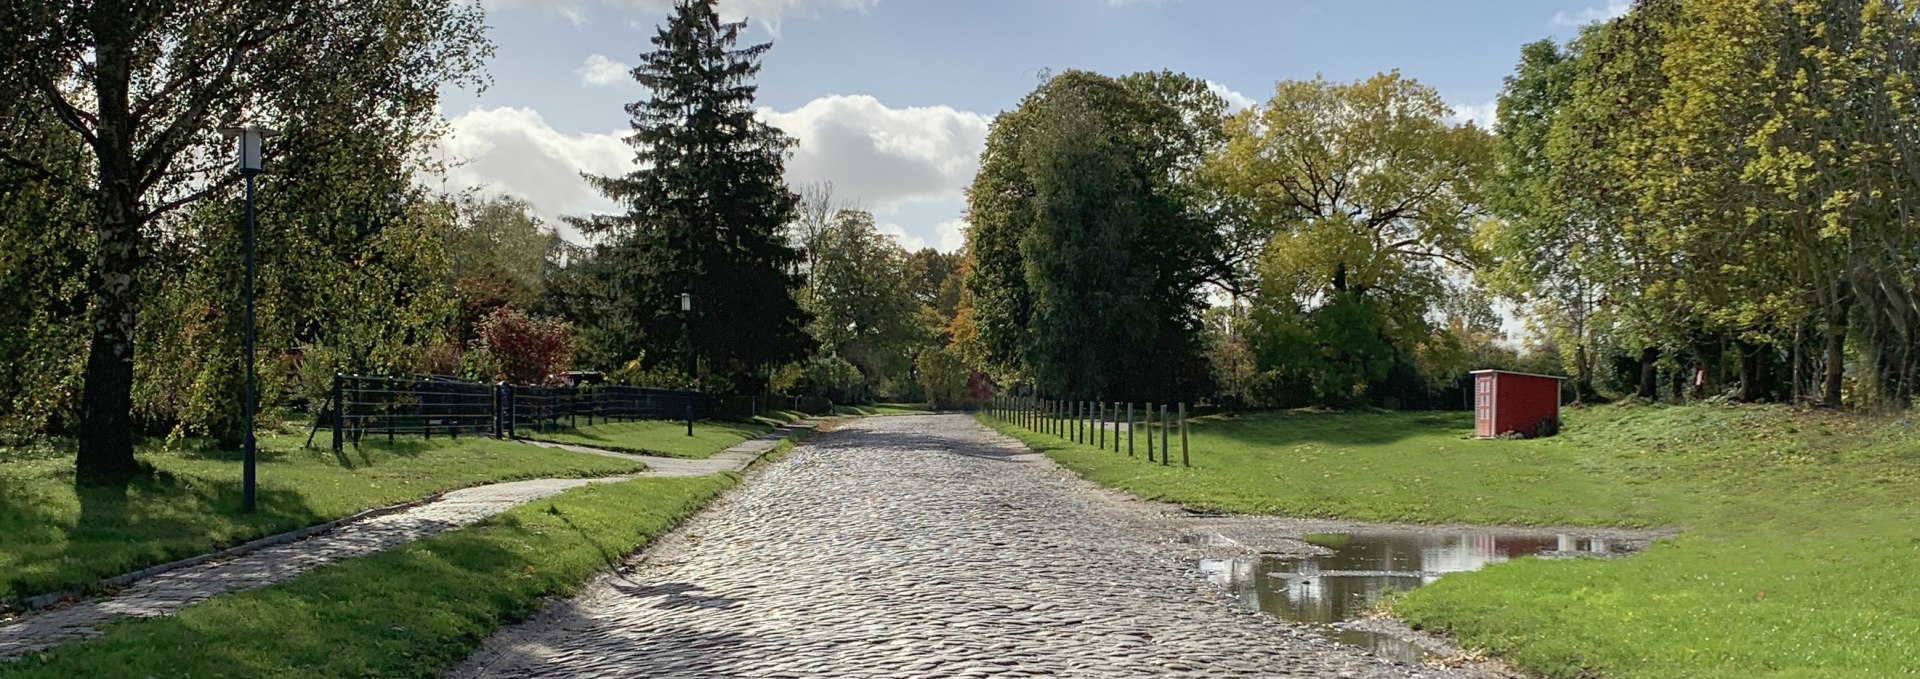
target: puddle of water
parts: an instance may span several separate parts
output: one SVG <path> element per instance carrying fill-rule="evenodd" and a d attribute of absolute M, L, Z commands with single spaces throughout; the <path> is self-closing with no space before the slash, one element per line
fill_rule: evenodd
<path fill-rule="evenodd" d="M 1625 542 L 1573 536 L 1517 536 L 1486 533 L 1447 535 L 1325 534 L 1304 536 L 1304 541 L 1333 550 L 1331 555 L 1301 558 L 1259 557 L 1201 560 L 1196 568 L 1211 581 L 1229 589 L 1242 604 L 1289 620 L 1320 625 L 1330 637 L 1403 662 L 1417 663 L 1427 655 L 1419 646 L 1391 634 L 1345 628 L 1339 624 L 1357 619 L 1372 610 L 1385 594 L 1427 585 L 1447 573 L 1470 571 L 1523 556 L 1566 557 L 1585 555 L 1620 555 L 1630 551 Z M 1215 544 L 1207 536 L 1188 536 L 1191 544 Z"/>

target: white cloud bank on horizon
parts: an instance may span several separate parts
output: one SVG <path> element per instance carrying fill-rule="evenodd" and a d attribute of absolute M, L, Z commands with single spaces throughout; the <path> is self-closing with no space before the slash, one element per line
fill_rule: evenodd
<path fill-rule="evenodd" d="M 885 216 L 907 203 L 953 203 L 961 201 L 976 171 L 990 118 L 944 106 L 892 108 L 867 95 L 821 97 L 789 112 L 760 109 L 759 116 L 794 136 L 799 143 L 786 167 L 786 180 L 795 186 L 814 181 L 833 181 L 837 194 Z M 449 120 L 450 133 L 439 145 L 442 157 L 457 164 L 443 177 L 449 190 L 479 189 L 482 193 L 523 197 L 566 237 L 578 241 L 581 237 L 559 221 L 561 217 L 612 211 L 616 206 L 593 190 L 579 173 L 616 175 L 634 169 L 633 150 L 625 142 L 626 131 L 576 134 L 554 130 L 535 109 L 502 107 L 476 109 Z M 964 221 L 952 220 L 915 235 L 900 227 L 900 238 L 952 252 L 963 244 Z"/>

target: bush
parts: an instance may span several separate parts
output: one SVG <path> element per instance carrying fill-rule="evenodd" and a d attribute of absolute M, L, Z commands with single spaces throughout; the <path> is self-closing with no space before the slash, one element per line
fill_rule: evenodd
<path fill-rule="evenodd" d="M 480 349 L 495 368 L 495 378 L 519 384 L 544 384 L 555 374 L 571 369 L 576 340 L 571 325 L 562 319 L 531 317 L 509 307 L 500 307 L 480 322 L 475 328 L 480 344 Z"/>

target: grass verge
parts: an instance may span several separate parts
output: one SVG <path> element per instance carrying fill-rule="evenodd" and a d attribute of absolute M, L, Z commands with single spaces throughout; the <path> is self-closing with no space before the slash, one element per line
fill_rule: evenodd
<path fill-rule="evenodd" d="M 1731 676 L 1760 677 L 1889 676 L 1913 672 L 1920 650 L 1920 519 L 1920 441 L 1910 420 L 1872 419 L 1775 407 L 1702 405 L 1689 407 L 1617 406 L 1567 412 L 1565 435 L 1534 441 L 1474 441 L 1465 414 L 1395 413 L 1272 413 L 1196 420 L 1191 431 L 1192 469 L 1164 467 L 994 423 L 1092 480 L 1154 499 L 1232 511 L 1375 520 L 1551 525 L 1685 526 L 1686 532 L 1623 560 L 1554 561 L 1526 558 L 1455 576 L 1389 600 L 1392 612 L 1415 625 L 1447 631 L 1466 645 L 1490 650 L 1525 668 L 1553 676 L 1664 677 Z"/>
<path fill-rule="evenodd" d="M 889 403 L 878 403 L 865 405 L 836 405 L 833 410 L 833 415 L 846 416 L 886 416 L 927 414 L 933 411 L 925 404 Z"/>
<path fill-rule="evenodd" d="M 546 596 L 571 596 L 593 575 L 677 525 L 739 479 L 735 474 L 697 478 L 647 479 L 589 486 L 524 505 L 486 521 L 371 556 L 341 562 L 272 587 L 215 598 L 168 618 L 121 621 L 110 625 L 103 636 L 0 665 L 0 677 L 251 677 L 436 676 L 471 654 L 494 630 L 535 613 Z"/>
<path fill-rule="evenodd" d="M 803 413 L 792 411 L 771 411 L 744 421 L 714 420 L 696 421 L 692 436 L 688 436 L 685 421 L 646 420 L 598 424 L 568 428 L 552 432 L 537 432 L 524 434 L 530 439 L 591 447 L 632 454 L 692 459 L 705 459 L 741 442 L 767 434 L 777 427 L 805 417 Z"/>
<path fill-rule="evenodd" d="M 371 439 L 336 456 L 321 439 L 313 450 L 301 448 L 305 436 L 290 433 L 263 437 L 260 442 L 258 513 L 242 514 L 239 452 L 203 446 L 143 446 L 139 457 L 157 472 L 123 489 L 75 488 L 71 450 L 13 451 L 0 466 L 0 601 L 48 592 L 86 589 L 111 576 L 224 548 L 252 539 L 345 517 L 368 509 L 418 499 L 439 492 L 492 482 L 543 477 L 589 477 L 636 471 L 644 467 L 632 462 L 472 437 L 398 440 L 393 445 Z"/>

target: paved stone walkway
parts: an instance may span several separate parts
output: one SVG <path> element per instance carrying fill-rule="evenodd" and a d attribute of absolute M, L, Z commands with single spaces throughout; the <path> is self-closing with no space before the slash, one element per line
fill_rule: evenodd
<path fill-rule="evenodd" d="M 1389 677 L 1444 676 L 1443 671 L 1391 664 L 1262 614 L 1245 611 L 1195 575 L 1140 503 L 1117 499 L 961 415 L 862 419 L 797 450 L 617 572 L 601 578 L 574 600 L 552 603 L 532 620 L 499 633 L 450 675 L 456 677 L 1018 677 L 1022 676 L 1183 677 L 1262 676 Z"/>
<path fill-rule="evenodd" d="M 115 594 L 20 618 L 0 626 L 0 662 L 99 633 L 97 628 L 116 616 L 162 617 L 218 595 L 271 585 L 336 561 L 368 555 L 486 519 L 520 504 L 548 497 L 588 484 L 629 480 L 645 476 L 696 476 L 743 469 L 793 431 L 818 425 L 812 420 L 785 427 L 765 437 L 741 443 L 704 461 L 629 455 L 569 446 L 556 447 L 644 461 L 649 469 L 638 474 L 590 479 L 544 479 L 495 484 L 448 492 L 437 500 L 399 512 L 363 520 L 299 541 L 271 546 L 228 560 L 205 563 L 144 578 Z"/>

